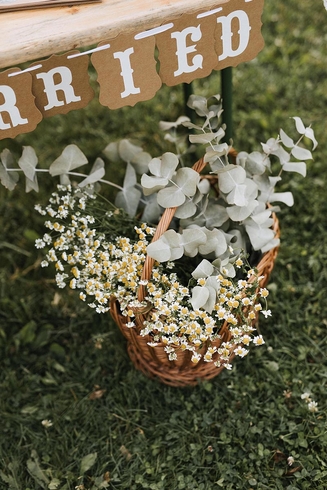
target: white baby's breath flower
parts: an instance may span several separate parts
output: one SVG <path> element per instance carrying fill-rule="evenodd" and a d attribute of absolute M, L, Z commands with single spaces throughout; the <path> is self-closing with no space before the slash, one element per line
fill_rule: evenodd
<path fill-rule="evenodd" d="M 261 312 L 265 317 L 266 318 L 270 316 L 272 316 L 271 310 L 261 310 Z"/>
<path fill-rule="evenodd" d="M 265 342 L 262 336 L 263 335 L 260 335 L 253 338 L 253 343 L 257 346 L 263 345 Z"/>
<path fill-rule="evenodd" d="M 35 247 L 38 249 L 44 248 L 45 246 L 45 242 L 41 239 L 36 239 L 35 242 Z"/>
<path fill-rule="evenodd" d="M 43 237 L 43 241 L 48 245 L 52 242 L 52 240 L 51 236 L 47 233 L 45 233 Z"/>
<path fill-rule="evenodd" d="M 235 355 L 242 357 L 243 357 L 248 354 L 248 351 L 244 348 L 240 346 L 238 346 L 235 350 L 235 352 L 234 350 Z"/>
<path fill-rule="evenodd" d="M 43 420 L 42 420 L 41 424 L 46 428 L 48 428 L 52 426 L 53 424 L 53 422 L 49 419 L 45 419 Z"/>
<path fill-rule="evenodd" d="M 43 209 L 40 204 L 36 204 L 34 207 L 34 209 L 42 215 L 46 215 L 46 211 L 44 210 Z"/>
<path fill-rule="evenodd" d="M 302 394 L 301 395 L 301 399 L 306 401 L 308 404 L 311 400 L 310 393 L 306 392 Z"/>

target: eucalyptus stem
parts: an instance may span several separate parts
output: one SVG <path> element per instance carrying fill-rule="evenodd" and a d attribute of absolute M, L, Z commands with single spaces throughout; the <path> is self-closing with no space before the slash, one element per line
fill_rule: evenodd
<path fill-rule="evenodd" d="M 123 188 L 117 184 L 114 183 L 110 181 L 104 179 L 100 179 L 96 182 L 100 182 L 111 186 L 120 190 L 123 190 Z M 89 176 L 88 175 L 76 172 L 72 172 L 70 171 L 65 174 L 67 175 L 81 177 L 85 178 Z M 22 169 L 10 168 L 6 168 L 7 173 L 8 172 L 23 172 L 23 170 Z M 35 169 L 35 172 L 39 172 L 50 173 L 48 169 Z"/>

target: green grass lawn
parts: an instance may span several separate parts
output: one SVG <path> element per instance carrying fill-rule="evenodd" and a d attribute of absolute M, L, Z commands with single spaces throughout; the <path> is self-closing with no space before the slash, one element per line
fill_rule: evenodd
<path fill-rule="evenodd" d="M 327 349 L 327 155 L 326 132 L 327 108 L 327 14 L 320 0 L 265 0 L 263 34 L 266 46 L 256 59 L 234 69 L 234 147 L 252 151 L 283 127 L 287 131 L 294 125 L 289 116 L 300 116 L 307 125 L 312 123 L 319 145 L 309 166 L 307 179 L 292 173 L 285 184 L 295 195 L 295 206 L 281 211 L 282 245 L 270 282 L 269 306 L 274 316 L 261 322 L 260 329 L 267 344 L 235 362 L 233 370 L 192 388 L 172 388 L 145 377 L 133 367 L 127 355 L 125 341 L 109 316 L 95 314 L 70 291 L 57 289 L 50 270 L 41 268 L 42 253 L 34 248 L 34 239 L 44 234 L 41 217 L 34 211 L 35 202 L 45 203 L 54 183 L 42 176 L 44 184 L 42 194 L 25 194 L 22 181 L 12 193 L 0 188 L 0 489 L 18 490 L 59 489 L 97 490 L 103 488 L 126 490 L 158 489 L 173 490 L 248 490 L 252 489 L 323 490 L 327 489 L 327 425 L 326 421 Z M 68 143 L 77 143 L 92 163 L 108 143 L 128 136 L 143 144 L 154 155 L 159 155 L 166 147 L 156 125 L 161 119 L 173 120 L 184 111 L 182 87 L 163 87 L 153 100 L 116 111 L 101 107 L 96 97 L 86 109 L 43 120 L 33 133 L 0 142 L 0 149 L 8 147 L 19 156 L 22 146 L 33 145 L 43 166 L 47 167 Z M 220 74 L 193 83 L 194 92 L 207 96 L 220 91 Z M 311 413 L 301 395 L 307 391 L 318 404 L 318 412 Z M 108 178 L 119 178 L 117 168 L 108 167 Z M 288 457 L 294 458 L 293 464 L 288 464 Z"/>

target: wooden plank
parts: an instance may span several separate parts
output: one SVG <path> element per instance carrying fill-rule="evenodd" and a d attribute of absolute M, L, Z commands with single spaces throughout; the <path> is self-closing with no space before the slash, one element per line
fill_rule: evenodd
<path fill-rule="evenodd" d="M 4 13 L 0 13 L 0 31 L 1 35 L 0 52 L 0 68 L 10 67 L 28 61 L 35 60 L 72 49 L 89 46 L 108 39 L 112 39 L 120 33 L 143 31 L 173 20 L 184 13 L 190 13 L 201 10 L 210 10 L 220 5 L 228 2 L 228 0 L 104 0 L 100 3 L 68 7 L 61 7 Z"/>

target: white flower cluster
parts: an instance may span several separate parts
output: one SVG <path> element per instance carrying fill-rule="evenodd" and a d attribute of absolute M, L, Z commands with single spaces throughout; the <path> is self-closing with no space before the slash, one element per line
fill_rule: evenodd
<path fill-rule="evenodd" d="M 310 393 L 306 392 L 301 395 L 301 399 L 303 399 L 308 405 L 308 410 L 313 413 L 317 412 L 318 410 L 318 403 L 311 399 Z"/>
<path fill-rule="evenodd" d="M 266 298 L 269 292 L 264 288 L 257 290 L 258 278 L 254 269 L 247 270 L 247 276 L 255 281 L 239 280 L 234 282 L 220 274 L 216 276 L 218 295 L 213 311 L 209 313 L 203 309 L 194 309 L 190 303 L 191 289 L 180 283 L 176 274 L 170 270 L 174 267 L 173 261 L 163 264 L 155 262 L 150 279 L 146 281 L 141 279 L 144 262 L 147 254 L 147 248 L 156 230 L 144 223 L 135 227 L 135 240 L 122 236 L 116 236 L 110 241 L 96 228 L 94 216 L 87 213 L 87 201 L 95 197 L 88 191 L 73 191 L 70 187 L 58 186 L 58 192 L 52 194 L 49 205 L 44 209 L 37 207 L 38 212 L 51 218 L 44 225 L 51 231 L 36 241 L 36 248 L 52 245 L 47 254 L 42 267 L 54 263 L 56 271 L 56 281 L 59 288 L 63 288 L 68 284 L 70 288 L 80 290 L 79 297 L 99 313 L 107 313 L 110 308 L 110 300 L 113 296 L 119 301 L 121 313 L 128 318 L 127 326 L 131 328 L 135 327 L 135 320 L 140 310 L 146 319 L 139 333 L 143 336 L 149 335 L 152 341 L 148 345 L 156 346 L 161 341 L 170 360 L 177 360 L 178 352 L 188 350 L 192 355 L 192 362 L 197 363 L 202 357 L 205 362 L 214 362 L 219 368 L 222 364 L 227 368 L 231 369 L 230 358 L 232 353 L 243 358 L 248 352 L 247 348 L 251 342 L 258 346 L 265 343 L 261 335 L 255 336 L 253 324 L 260 310 L 266 316 L 270 316 L 270 310 L 263 310 L 258 298 Z M 231 339 L 227 342 L 220 343 L 219 329 L 227 321 Z M 146 287 L 146 296 L 143 302 L 137 300 L 138 289 L 141 284 Z M 193 286 L 204 286 L 206 280 L 198 279 Z"/>

